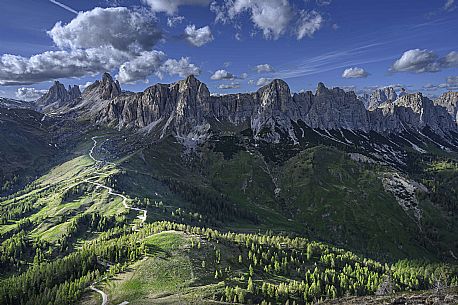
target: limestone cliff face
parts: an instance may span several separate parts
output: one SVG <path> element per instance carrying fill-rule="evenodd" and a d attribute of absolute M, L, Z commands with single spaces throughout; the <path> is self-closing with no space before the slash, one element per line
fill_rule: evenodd
<path fill-rule="evenodd" d="M 431 100 L 419 93 L 403 95 L 394 102 L 389 101 L 381 105 L 371 113 L 371 125 L 373 129 L 380 132 L 393 131 L 401 131 L 406 128 L 415 129 L 421 129 L 425 127 L 429 127 L 437 133 L 442 135 L 454 130 L 456 130 L 456 126 L 445 108 L 440 106 L 435 106 Z"/>
<path fill-rule="evenodd" d="M 453 120 L 458 124 L 458 92 L 447 92 L 440 96 L 438 99 L 434 100 L 434 104 L 440 106 L 445 107 L 450 115 L 451 115 Z"/>
<path fill-rule="evenodd" d="M 306 124 L 313 128 L 328 129 L 348 129 L 368 131 L 370 128 L 369 123 L 368 114 L 362 102 L 359 100 L 354 92 L 346 92 L 339 88 L 327 89 L 323 83 L 319 83 L 315 95 L 310 99 L 312 100 L 310 109 L 303 119 Z"/>
<path fill-rule="evenodd" d="M 121 94 L 121 88 L 118 81 L 114 81 L 109 73 L 104 73 L 101 81 L 97 80 L 92 84 L 87 87 L 83 92 L 82 97 L 86 100 L 105 100 L 113 98 Z"/>
<path fill-rule="evenodd" d="M 395 92 L 394 88 L 390 87 L 387 87 L 379 89 L 376 90 L 371 94 L 368 106 L 368 110 L 372 110 L 376 109 L 379 105 L 388 101 L 395 102 L 398 97 L 397 93 Z"/>
<path fill-rule="evenodd" d="M 294 141 L 297 141 L 293 126 L 295 122 L 301 121 L 312 128 L 329 130 L 342 129 L 388 133 L 401 132 L 405 129 L 421 129 L 427 126 L 439 134 L 445 134 L 458 128 L 451 116 L 456 112 L 456 100 L 448 96 L 444 97 L 439 101 L 433 102 L 420 94 L 408 94 L 398 97 L 392 88 L 386 88 L 372 95 L 377 98 L 377 106 L 368 111 L 354 92 L 346 92 L 339 88 L 328 89 L 323 83 L 319 83 L 315 93 L 309 91 L 292 95 L 286 81 L 274 80 L 269 84 L 252 93 L 234 94 L 219 96 L 211 96 L 207 86 L 192 76 L 172 84 L 156 84 L 139 93 L 123 93 L 118 83 L 108 74 L 104 74 L 102 80 L 98 81 L 86 88 L 76 105 L 72 104 L 71 111 L 77 111 L 98 123 L 120 128 L 132 128 L 155 133 L 160 136 L 172 134 L 179 138 L 201 139 L 207 136 L 216 128 L 220 129 L 236 127 L 240 129 L 251 128 L 255 138 L 261 138 L 267 141 L 278 142 L 284 134 Z M 47 99 L 72 95 L 61 85 L 57 84 L 49 92 Z"/>
<path fill-rule="evenodd" d="M 143 92 L 138 93 L 124 94 L 111 99 L 106 108 L 101 110 L 98 116 L 97 120 L 109 123 L 115 122 L 118 127 L 138 128 L 143 128 L 160 121 L 169 121 L 169 125 L 173 122 L 176 127 L 180 127 L 181 124 L 186 125 L 198 124 L 204 122 L 204 115 L 210 112 L 210 93 L 206 85 L 200 82 L 195 77 L 191 76 L 186 79 L 170 85 L 161 84 L 157 84 L 148 88 Z"/>
<path fill-rule="evenodd" d="M 430 100 L 420 94 L 407 94 L 393 101 L 397 96 L 391 87 L 378 92 L 384 96 L 385 101 L 370 111 L 366 110 L 363 103 L 353 92 L 346 92 L 339 88 L 327 89 L 322 82 L 318 84 L 315 94 L 309 91 L 292 95 L 287 84 L 281 80 L 275 80 L 253 93 L 233 94 L 218 96 L 211 96 L 206 85 L 197 80 L 193 75 L 184 80 L 169 85 L 159 84 L 151 86 L 141 93 L 123 94 L 112 99 L 106 108 L 99 113 L 97 120 L 123 128 L 150 128 L 161 126 L 163 134 L 170 132 L 183 136 L 191 134 L 195 137 L 197 128 L 200 133 L 205 132 L 216 122 L 225 122 L 235 125 L 245 125 L 251 127 L 255 137 L 261 137 L 270 141 L 278 141 L 281 137 L 279 131 L 290 136 L 294 140 L 292 122 L 302 121 L 312 128 L 327 129 L 343 129 L 384 132 L 401 132 L 404 128 L 419 129 L 427 126 L 441 134 L 456 128 L 444 107 L 437 106 Z"/>

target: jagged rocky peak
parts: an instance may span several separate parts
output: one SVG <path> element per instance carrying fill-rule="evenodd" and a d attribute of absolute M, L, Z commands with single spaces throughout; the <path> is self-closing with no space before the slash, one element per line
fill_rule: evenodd
<path fill-rule="evenodd" d="M 147 88 L 144 92 L 132 94 L 122 94 L 112 99 L 105 108 L 100 111 L 98 115 L 98 121 L 115 124 L 119 127 L 130 127 L 143 128 L 148 126 L 152 126 L 161 122 L 166 124 L 165 130 L 172 127 L 183 132 L 183 126 L 198 125 L 204 122 L 203 118 L 210 112 L 211 100 L 210 93 L 206 85 L 198 80 L 195 76 L 191 75 L 185 79 L 171 84 L 156 84 Z"/>
<path fill-rule="evenodd" d="M 377 108 L 382 104 L 386 102 L 395 102 L 398 97 L 398 96 L 393 87 L 384 87 L 386 88 L 381 88 L 374 90 L 370 96 L 368 101 L 367 108 L 369 110 L 373 110 Z"/>
<path fill-rule="evenodd" d="M 399 107 L 405 107 L 410 108 L 416 113 L 421 113 L 424 109 L 426 107 L 432 106 L 432 102 L 428 99 L 421 94 L 423 93 L 417 92 L 419 93 L 407 94 L 401 97 L 397 100 L 396 105 Z"/>
<path fill-rule="evenodd" d="M 294 141 L 298 141 L 293 122 L 301 121 L 312 128 L 332 130 L 342 129 L 383 132 L 400 132 L 405 128 L 420 129 L 426 126 L 443 133 L 457 127 L 444 107 L 435 106 L 433 102 L 420 94 L 404 95 L 395 102 L 385 102 L 373 111 L 368 111 L 353 91 L 347 92 L 339 88 L 328 89 L 323 83 L 318 83 L 315 95 L 310 91 L 292 95 L 286 81 L 275 80 L 252 93 L 231 94 L 222 96 L 211 96 L 207 86 L 192 75 L 185 79 L 171 84 L 157 84 L 149 87 L 144 92 L 128 94 L 124 93 L 106 101 L 94 103 L 100 106 L 96 112 L 96 121 L 120 128 L 139 128 L 158 135 L 173 134 L 182 139 L 207 137 L 213 124 L 224 122 L 238 126 L 250 126 L 255 137 L 274 142 L 279 142 L 281 136 L 286 134 Z M 384 97 L 394 99 L 395 90 L 383 88 Z M 96 88 L 102 87 L 102 80 Z M 110 83 L 110 79 L 106 77 L 106 83 Z"/>
<path fill-rule="evenodd" d="M 69 85 L 68 90 L 67 90 L 69 95 L 71 99 L 75 99 L 81 97 L 81 92 L 79 88 L 79 86 L 75 85 L 73 86 Z"/>
<path fill-rule="evenodd" d="M 317 88 L 315 92 L 315 97 L 319 97 L 334 96 L 334 97 L 339 96 L 343 97 L 345 96 L 350 99 L 356 101 L 357 99 L 356 93 L 353 91 L 346 91 L 343 89 L 339 87 L 327 88 L 322 82 L 318 82 Z"/>
<path fill-rule="evenodd" d="M 97 80 L 86 88 L 83 93 L 83 98 L 93 100 L 108 100 L 120 95 L 122 93 L 120 85 L 118 81 L 113 80 L 112 76 L 106 71 L 102 76 L 101 81 Z"/>
<path fill-rule="evenodd" d="M 435 100 L 434 99 L 434 104 L 446 108 L 448 113 L 450 114 L 455 123 L 458 123 L 458 92 L 447 92 L 443 94 L 440 97 Z"/>
<path fill-rule="evenodd" d="M 58 96 L 62 97 L 63 95 L 64 97 L 67 92 L 65 87 L 63 84 L 56 80 L 53 85 L 52 85 L 48 91 L 49 94 L 51 95 Z"/>
<path fill-rule="evenodd" d="M 297 104 L 299 108 L 301 113 L 301 117 L 305 117 L 305 116 L 309 111 L 314 100 L 314 95 L 312 91 L 301 91 L 303 92 L 295 93 L 293 95 L 293 102 Z"/>
<path fill-rule="evenodd" d="M 268 84 L 260 88 L 257 92 L 259 96 L 260 100 L 260 104 L 262 108 L 271 107 L 279 110 L 283 112 L 287 112 L 291 105 L 292 98 L 289 86 L 284 80 L 276 79 Z"/>
<path fill-rule="evenodd" d="M 194 76 L 196 75 L 191 74 L 184 79 L 177 82 L 177 83 L 182 85 L 184 87 L 192 88 L 196 88 L 202 84 L 203 83 Z"/>
<path fill-rule="evenodd" d="M 403 127 L 407 126 L 413 129 L 421 129 L 425 127 L 429 127 L 437 133 L 440 134 L 444 134 L 452 130 L 456 131 L 456 125 L 444 107 L 437 106 L 429 99 L 418 92 L 419 93 L 406 94 L 398 98 L 395 103 L 391 103 L 391 105 L 383 110 L 384 116 L 387 118 L 396 118 L 398 127 Z M 392 130 L 396 128 L 391 123 L 385 128 Z"/>
<path fill-rule="evenodd" d="M 317 86 L 316 92 L 315 95 L 317 96 L 325 94 L 328 94 L 329 93 L 329 89 L 323 84 L 325 83 L 319 82 Z"/>
<path fill-rule="evenodd" d="M 67 90 L 63 84 L 58 81 L 55 81 L 46 94 L 41 97 L 36 101 L 36 105 L 38 110 L 42 111 L 46 110 L 55 109 L 66 105 L 81 97 L 81 93 L 78 86 L 69 86 Z"/>
<path fill-rule="evenodd" d="M 186 119 L 187 118 L 201 118 L 203 114 L 209 111 L 210 103 L 210 93 L 206 85 L 198 80 L 194 75 L 190 75 L 185 79 L 177 82 L 171 86 L 171 92 L 172 96 L 176 96 L 176 114 L 178 118 Z"/>
<path fill-rule="evenodd" d="M 171 132 L 184 141 L 197 139 L 207 136 L 207 132 L 210 126 L 207 122 L 206 117 L 211 113 L 211 100 L 210 93 L 206 85 L 198 80 L 194 75 L 189 75 L 186 79 L 179 81 L 171 86 L 169 94 L 171 98 L 168 102 L 168 108 L 172 110 L 168 115 L 167 121 L 162 131 L 161 136 L 167 132 Z"/>
<path fill-rule="evenodd" d="M 321 81 L 318 85 L 315 96 L 313 98 L 310 109 L 303 120 L 306 124 L 313 128 L 328 129 L 338 129 L 343 128 L 355 130 L 362 130 L 366 131 L 370 129 L 368 115 L 363 103 L 359 100 L 354 92 L 345 92 L 344 90 L 337 87 L 329 90 Z"/>
<path fill-rule="evenodd" d="M 398 97 L 398 96 L 394 88 L 392 87 L 385 87 L 383 90 L 387 99 L 393 101 L 395 101 Z"/>
<path fill-rule="evenodd" d="M 206 98 L 210 97 L 210 93 L 206 85 L 195 77 L 195 76 L 191 74 L 183 80 L 176 82 L 178 83 L 180 92 L 186 91 L 192 95 L 197 94 L 201 96 Z"/>

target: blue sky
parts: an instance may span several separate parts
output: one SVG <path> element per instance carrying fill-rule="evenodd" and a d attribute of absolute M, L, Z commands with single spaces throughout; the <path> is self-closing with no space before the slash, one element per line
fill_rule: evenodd
<path fill-rule="evenodd" d="M 387 0 L 383 1 L 367 0 L 235 0 L 231 1 L 187 0 L 98 0 L 94 1 L 2 0 L 0 7 L 0 96 L 32 99 L 42 94 L 56 78 L 65 84 L 85 84 L 99 78 L 101 73 L 107 70 L 120 80 L 124 90 L 140 91 L 157 82 L 168 83 L 182 78 L 190 73 L 198 74 L 213 93 L 227 93 L 253 91 L 273 78 L 281 78 L 287 81 L 293 91 L 313 90 L 320 81 L 329 86 L 353 88 L 360 93 L 371 88 L 397 84 L 411 91 L 422 91 L 432 96 L 448 90 L 458 90 L 458 0 Z"/>

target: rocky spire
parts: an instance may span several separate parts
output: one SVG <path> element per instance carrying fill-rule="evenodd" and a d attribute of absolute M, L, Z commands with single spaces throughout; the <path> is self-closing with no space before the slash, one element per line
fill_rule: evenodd
<path fill-rule="evenodd" d="M 394 102 L 398 97 L 398 96 L 393 87 L 384 87 L 386 88 L 382 88 L 374 90 L 371 95 L 367 106 L 368 110 L 373 110 L 383 103 L 388 102 Z"/>
<path fill-rule="evenodd" d="M 317 87 L 315 95 L 317 96 L 325 94 L 329 92 L 328 87 L 327 89 L 325 85 L 323 84 L 325 83 L 319 82 L 317 86 Z"/>
<path fill-rule="evenodd" d="M 69 104 L 75 100 L 81 97 L 81 93 L 78 86 L 69 86 L 68 91 L 63 84 L 58 81 L 55 81 L 46 94 L 41 97 L 36 101 L 36 105 L 38 110 L 42 111 L 50 109 L 56 109 Z"/>
<path fill-rule="evenodd" d="M 268 84 L 260 88 L 257 92 L 260 99 L 261 107 L 269 107 L 276 110 L 280 110 L 281 112 L 285 112 L 289 110 L 290 104 L 292 100 L 290 89 L 288 85 L 284 80 L 276 79 Z"/>
<path fill-rule="evenodd" d="M 91 100 L 108 100 L 120 95 L 121 93 L 121 89 L 120 85 L 118 81 L 114 81 L 111 75 L 106 71 L 102 76 L 101 81 L 97 80 L 86 88 L 83 93 L 83 98 Z"/>
<path fill-rule="evenodd" d="M 81 93 L 79 87 L 80 86 L 75 85 L 73 86 L 69 85 L 68 90 L 67 90 L 69 95 L 72 100 L 77 98 L 81 97 Z"/>

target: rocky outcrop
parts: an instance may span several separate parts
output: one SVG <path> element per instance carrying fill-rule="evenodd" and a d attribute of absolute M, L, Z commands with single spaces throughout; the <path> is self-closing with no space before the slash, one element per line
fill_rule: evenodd
<path fill-rule="evenodd" d="M 210 128 L 221 124 L 250 127 L 255 137 L 278 143 L 283 133 L 296 142 L 296 137 L 293 127 L 293 122 L 302 121 L 311 128 L 331 130 L 338 129 L 385 132 L 401 132 L 406 129 L 420 129 L 428 126 L 442 134 L 454 129 L 453 122 L 444 107 L 435 106 L 433 102 L 420 94 L 405 95 L 396 99 L 397 95 L 391 87 L 382 89 L 372 96 L 384 101 L 370 112 L 366 110 L 363 103 L 354 92 L 346 92 L 339 88 L 330 89 L 319 83 L 315 94 L 309 91 L 292 95 L 287 84 L 281 80 L 274 80 L 254 93 L 234 94 L 219 96 L 211 96 L 206 85 L 190 75 L 184 80 L 171 84 L 156 84 L 139 93 L 121 94 L 116 96 L 106 95 L 111 100 L 97 113 L 96 121 L 121 128 L 136 128 L 148 131 L 155 130 L 162 136 L 169 132 L 179 137 L 199 138 L 205 135 Z"/>
<path fill-rule="evenodd" d="M 424 185 L 413 180 L 411 180 L 403 176 L 396 172 L 392 172 L 388 173 L 385 173 L 382 179 L 382 184 L 385 190 L 386 191 L 393 194 L 401 208 L 402 208 L 409 216 L 411 212 L 418 226 L 420 224 L 422 213 L 419 207 L 419 201 L 417 197 L 417 193 L 427 193 L 428 189 Z"/>
<path fill-rule="evenodd" d="M 210 95 L 209 91 L 206 85 L 197 80 L 193 75 L 186 79 L 170 85 L 162 84 L 157 84 L 147 88 L 144 92 L 131 94 L 123 94 L 111 100 L 105 108 L 101 110 L 97 117 L 98 121 L 110 124 L 115 125 L 119 128 L 144 128 L 151 129 L 157 126 L 161 126 L 164 132 L 170 129 L 179 134 L 190 132 L 194 127 L 206 124 L 205 116 L 211 112 Z"/>
<path fill-rule="evenodd" d="M 87 87 L 83 92 L 82 97 L 86 100 L 106 100 L 111 99 L 121 94 L 121 88 L 118 81 L 114 81 L 112 77 L 109 73 L 105 72 L 102 77 L 101 81 L 97 80 L 92 84 Z"/>
<path fill-rule="evenodd" d="M 78 86 L 69 86 L 67 90 L 64 85 L 56 80 L 46 94 L 39 98 L 36 102 L 36 106 L 39 111 L 51 111 L 60 108 L 73 102 L 81 97 L 81 93 Z"/>
<path fill-rule="evenodd" d="M 255 138 L 260 138 L 272 142 L 278 142 L 285 135 L 293 141 L 297 143 L 297 123 L 302 122 L 314 129 L 329 130 L 341 129 L 395 133 L 408 129 L 420 129 L 428 127 L 442 135 L 457 128 L 448 111 L 455 111 L 453 107 L 446 108 L 434 103 L 420 94 L 408 94 L 398 98 L 393 88 L 389 87 L 376 91 L 372 96 L 375 105 L 369 112 L 354 92 L 347 92 L 339 88 L 328 89 L 323 83 L 319 83 L 315 93 L 310 91 L 292 94 L 286 82 L 277 79 L 253 93 L 233 94 L 218 96 L 211 96 L 207 86 L 192 76 L 172 84 L 156 84 L 139 93 L 122 92 L 119 84 L 106 72 L 100 81 L 96 81 L 85 89 L 82 96 L 76 86 L 67 89 L 57 82 L 39 102 L 45 105 L 61 106 L 67 103 L 66 111 L 87 117 L 95 122 L 119 128 L 131 128 L 154 133 L 161 137 L 167 134 L 172 134 L 181 139 L 201 139 L 207 137 L 211 130 L 243 129 L 251 128 Z M 440 103 L 450 105 L 457 103 L 444 98 Z M 68 101 L 79 99 L 77 103 L 68 104 Z"/>
<path fill-rule="evenodd" d="M 406 129 L 420 129 L 428 127 L 437 133 L 443 135 L 456 130 L 456 126 L 444 107 L 434 105 L 432 101 L 420 93 L 403 95 L 394 102 L 388 101 L 382 104 L 375 110 L 370 112 L 371 122 L 371 129 L 380 132 L 391 132 L 402 131 Z"/>
<path fill-rule="evenodd" d="M 71 113 L 80 116 L 92 118 L 96 116 L 98 112 L 105 108 L 109 100 L 121 95 L 122 91 L 118 81 L 114 81 L 109 73 L 104 73 L 101 80 L 97 80 L 89 86 L 81 93 L 78 86 L 69 86 L 67 90 L 61 82 L 56 81 L 53 86 L 49 89 L 47 93 L 36 102 L 38 111 L 47 112 L 57 112 L 63 114 L 69 114 Z"/>
<path fill-rule="evenodd" d="M 388 101 L 394 102 L 398 97 L 398 96 L 393 87 L 386 87 L 384 88 L 378 89 L 373 92 L 370 97 L 369 100 L 367 107 L 368 110 L 372 110 L 376 109 L 379 105 Z"/>
<path fill-rule="evenodd" d="M 458 92 L 447 92 L 440 96 L 438 99 L 434 100 L 434 104 L 440 106 L 444 107 L 451 116 L 454 121 L 458 124 Z"/>
<path fill-rule="evenodd" d="M 315 94 L 312 98 L 311 106 L 307 114 L 303 117 L 303 121 L 312 128 L 329 129 L 348 129 L 368 131 L 370 128 L 368 114 L 362 102 L 357 97 L 353 91 L 347 92 L 339 88 L 327 89 L 323 83 L 319 83 Z"/>

